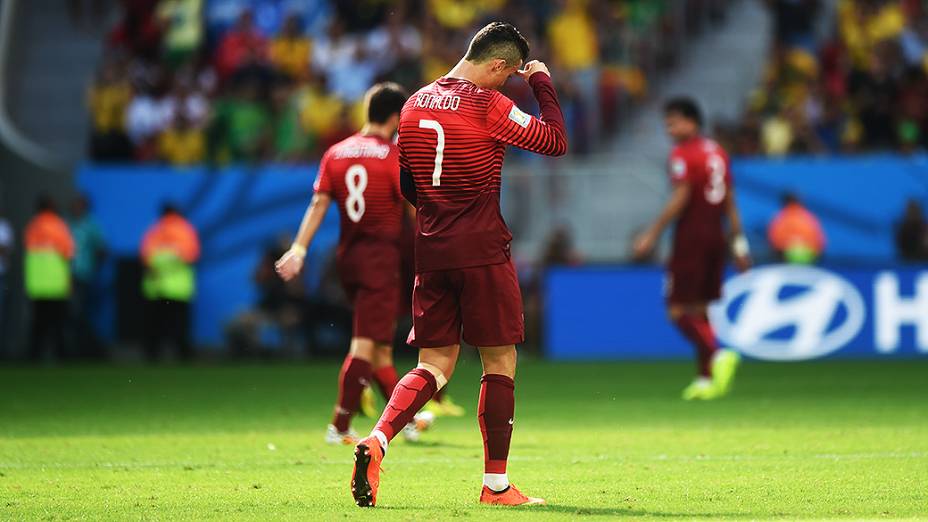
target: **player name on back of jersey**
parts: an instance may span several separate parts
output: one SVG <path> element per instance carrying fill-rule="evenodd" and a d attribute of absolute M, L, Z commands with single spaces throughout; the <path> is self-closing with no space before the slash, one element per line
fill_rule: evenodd
<path fill-rule="evenodd" d="M 384 143 L 356 142 L 350 142 L 336 148 L 333 153 L 334 159 L 355 158 L 369 158 L 384 159 L 390 154 L 390 146 Z"/>
<path fill-rule="evenodd" d="M 420 93 L 416 95 L 415 107 L 432 110 L 446 110 L 457 111 L 461 100 L 460 96 L 456 95 L 438 95 L 426 93 Z"/>

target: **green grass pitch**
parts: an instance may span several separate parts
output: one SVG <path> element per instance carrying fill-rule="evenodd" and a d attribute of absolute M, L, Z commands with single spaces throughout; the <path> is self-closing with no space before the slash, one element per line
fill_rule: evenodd
<path fill-rule="evenodd" d="M 483 449 L 474 415 L 480 364 L 471 358 L 462 360 L 449 392 L 470 411 L 466 418 L 440 420 L 418 446 L 395 441 L 387 456 L 378 507 L 365 511 L 354 506 L 348 490 L 352 448 L 324 446 L 322 436 L 335 393 L 336 363 L 285 366 L 0 368 L 0 520 L 436 520 L 459 519 L 535 520 L 640 518 L 675 519 L 928 519 L 928 366 L 923 362 L 831 362 L 800 364 L 746 364 L 731 398 L 711 403 L 684 403 L 677 396 L 690 377 L 690 363 L 559 364 L 526 361 L 517 378 L 517 410 L 509 473 L 512 480 L 527 493 L 548 498 L 549 506 L 516 510 L 478 505 Z M 370 430 L 372 419 L 356 421 L 359 432 Z"/>

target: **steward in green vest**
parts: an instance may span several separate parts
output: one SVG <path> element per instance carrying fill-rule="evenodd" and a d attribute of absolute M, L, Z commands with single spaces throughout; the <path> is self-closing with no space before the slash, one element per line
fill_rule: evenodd
<path fill-rule="evenodd" d="M 74 242 L 66 222 L 58 215 L 53 200 L 47 196 L 41 196 L 38 201 L 35 215 L 27 225 L 24 235 L 25 250 L 24 265 L 25 288 L 27 296 L 32 304 L 29 355 L 33 361 L 43 358 L 45 344 L 51 340 L 56 355 L 60 358 L 66 357 L 67 347 L 68 305 L 72 290 L 70 260 L 74 255 Z"/>
<path fill-rule="evenodd" d="M 148 359 L 157 359 L 160 354 L 162 340 L 171 340 L 178 350 L 182 358 L 188 359 L 192 356 L 190 341 L 190 302 L 194 296 L 196 285 L 194 264 L 200 256 L 199 240 L 196 230 L 173 205 L 168 204 L 163 207 L 160 219 L 149 228 L 143 239 L 140 254 L 145 270 L 142 281 L 142 293 L 147 302 L 145 348 Z"/>

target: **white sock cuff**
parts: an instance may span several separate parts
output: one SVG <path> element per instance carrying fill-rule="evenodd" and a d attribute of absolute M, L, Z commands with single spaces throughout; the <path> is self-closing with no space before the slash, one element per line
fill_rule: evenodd
<path fill-rule="evenodd" d="M 506 489 L 509 485 L 508 474 L 504 473 L 501 474 L 485 473 L 483 479 L 483 484 L 490 489 L 496 492 L 500 492 Z"/>
<path fill-rule="evenodd" d="M 383 432 L 379 430 L 372 430 L 371 435 L 378 439 L 382 446 L 383 450 L 386 450 L 388 443 L 387 438 Z"/>
<path fill-rule="evenodd" d="M 428 363 L 420 362 L 417 367 L 425 370 L 432 374 L 435 378 L 436 382 L 436 392 L 442 388 L 447 384 L 447 379 L 441 370 L 435 366 Z"/>

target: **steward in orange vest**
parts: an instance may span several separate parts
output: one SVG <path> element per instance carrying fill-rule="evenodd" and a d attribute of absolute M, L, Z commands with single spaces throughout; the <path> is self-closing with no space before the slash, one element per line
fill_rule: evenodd
<path fill-rule="evenodd" d="M 32 304 L 29 355 L 32 360 L 41 360 L 46 342 L 51 341 L 58 358 L 67 356 L 68 305 L 71 292 L 71 277 L 70 260 L 74 255 L 74 242 L 67 224 L 57 213 L 53 200 L 47 196 L 41 196 L 37 202 L 36 213 L 25 229 L 24 238 L 25 253 L 24 262 L 25 291 Z"/>
<path fill-rule="evenodd" d="M 168 204 L 163 207 L 160 219 L 149 228 L 143 239 L 140 254 L 145 270 L 142 283 L 142 292 L 148 303 L 145 348 L 148 358 L 153 360 L 159 357 L 162 340 L 171 340 L 179 351 L 182 358 L 187 359 L 192 356 L 190 341 L 190 302 L 194 295 L 196 286 L 194 264 L 200 256 L 200 245 L 196 230 L 173 205 Z"/>

